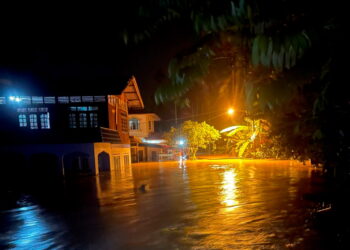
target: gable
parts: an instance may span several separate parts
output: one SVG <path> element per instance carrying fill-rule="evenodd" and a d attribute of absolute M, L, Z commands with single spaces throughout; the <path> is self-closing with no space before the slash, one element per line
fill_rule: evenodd
<path fill-rule="evenodd" d="M 129 80 L 127 85 L 123 91 L 122 90 L 122 94 L 124 94 L 127 100 L 129 109 L 135 109 L 135 110 L 139 109 L 143 109 L 144 107 L 143 101 L 139 90 L 138 85 L 134 76 L 132 76 Z"/>

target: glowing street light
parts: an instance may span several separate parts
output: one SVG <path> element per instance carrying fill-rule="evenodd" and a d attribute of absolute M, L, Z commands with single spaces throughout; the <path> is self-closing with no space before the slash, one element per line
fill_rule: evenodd
<path fill-rule="evenodd" d="M 20 102 L 21 100 L 21 98 L 19 97 L 14 96 L 10 96 L 9 99 L 11 101 Z"/>
<path fill-rule="evenodd" d="M 235 111 L 234 109 L 230 108 L 229 108 L 227 112 L 229 116 L 230 115 L 233 115 Z"/>

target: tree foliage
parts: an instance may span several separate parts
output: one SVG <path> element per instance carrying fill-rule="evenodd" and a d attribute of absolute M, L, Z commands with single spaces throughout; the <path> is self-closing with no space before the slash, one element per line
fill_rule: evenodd
<path fill-rule="evenodd" d="M 165 25 L 169 22 L 182 20 L 192 26 L 197 39 L 191 48 L 180 53 L 169 65 L 169 84 L 160 88 L 156 95 L 157 102 L 162 102 L 182 97 L 196 86 L 212 85 L 205 81 L 208 73 L 223 57 L 227 59 L 233 81 L 220 82 L 228 89 L 234 85 L 234 89 L 243 90 L 247 108 L 253 113 L 258 112 L 271 123 L 271 134 L 279 139 L 282 147 L 286 148 L 290 155 L 300 160 L 310 158 L 314 161 L 333 167 L 338 166 L 341 170 L 337 174 L 349 169 L 350 163 L 350 118 L 350 103 L 346 84 L 344 83 L 346 68 L 344 51 L 347 46 L 345 35 L 346 26 L 345 3 L 340 1 L 330 2 L 291 0 L 272 0 L 267 2 L 260 0 L 224 0 L 220 1 L 200 0 L 189 1 L 181 0 L 158 0 L 149 2 L 141 7 L 153 11 L 150 27 L 154 28 L 158 25 Z M 242 76 L 237 78 L 237 73 Z"/>
<path fill-rule="evenodd" d="M 213 143 L 220 138 L 220 134 L 218 130 L 217 130 L 212 126 L 204 122 L 199 123 L 199 122 L 189 120 L 185 122 L 177 129 L 172 127 L 169 132 L 164 133 L 164 138 L 173 146 L 177 145 L 178 141 L 181 139 L 185 140 L 186 147 L 188 150 L 189 155 L 191 159 L 196 159 L 196 154 L 199 148 L 206 149 L 208 145 Z"/>
<path fill-rule="evenodd" d="M 220 133 L 225 133 L 227 140 L 228 147 L 230 147 L 236 152 L 238 157 L 243 157 L 247 155 L 247 149 L 255 144 L 259 144 L 263 143 L 262 140 L 262 136 L 266 136 L 267 132 L 269 128 L 269 123 L 262 119 L 257 119 L 255 120 L 247 117 L 244 119 L 247 125 L 242 125 L 232 126 L 231 129 L 224 130 Z"/>

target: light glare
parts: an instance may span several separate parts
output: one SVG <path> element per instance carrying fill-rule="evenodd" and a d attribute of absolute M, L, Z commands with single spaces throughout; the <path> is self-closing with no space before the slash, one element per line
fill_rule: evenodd
<path fill-rule="evenodd" d="M 156 140 L 158 139 L 155 139 L 151 140 L 153 139 L 147 140 L 148 139 L 143 139 L 141 140 L 145 143 L 154 144 L 162 144 L 166 143 L 166 140 L 160 139 Z"/>
<path fill-rule="evenodd" d="M 230 109 L 229 108 L 227 112 L 229 115 L 233 115 L 235 111 L 233 111 L 235 110 L 231 108 Z"/>
<path fill-rule="evenodd" d="M 229 127 L 228 127 L 220 131 L 220 133 L 223 133 L 228 132 L 232 130 L 234 130 L 240 126 L 231 126 Z"/>

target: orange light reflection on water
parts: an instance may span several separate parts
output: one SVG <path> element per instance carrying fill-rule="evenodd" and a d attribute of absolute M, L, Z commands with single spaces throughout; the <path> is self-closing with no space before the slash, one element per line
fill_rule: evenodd
<path fill-rule="evenodd" d="M 223 173 L 222 187 L 221 198 L 221 203 L 225 205 L 226 207 L 225 212 L 229 212 L 233 210 L 237 207 L 238 203 L 236 199 L 237 188 L 236 183 L 236 179 L 237 173 L 236 173 L 234 168 L 228 170 Z"/>

